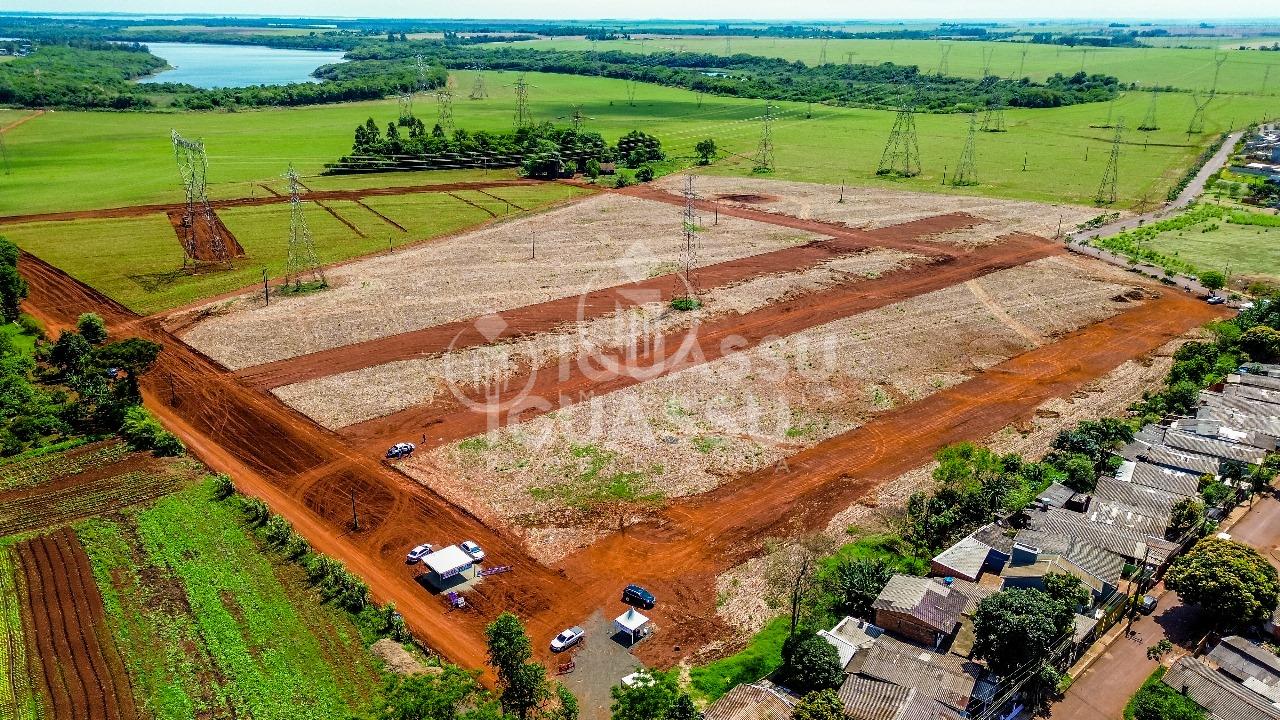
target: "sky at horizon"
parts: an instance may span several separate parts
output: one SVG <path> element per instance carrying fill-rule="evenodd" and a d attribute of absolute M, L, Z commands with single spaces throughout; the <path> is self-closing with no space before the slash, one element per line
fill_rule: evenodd
<path fill-rule="evenodd" d="M 899 0 L 893 3 L 850 2 L 846 0 L 796 0 L 784 4 L 773 0 L 705 0 L 691 5 L 683 0 L 479 0 L 446 3 L 415 0 L 384 0 L 380 3 L 359 6 L 359 15 L 346 0 L 277 0 L 270 5 L 269 15 L 303 17 L 367 17 L 513 19 L 696 19 L 823 20 L 1122 19 L 1201 20 L 1277 19 L 1280 14 L 1258 15 L 1265 4 L 1254 0 L 1223 0 L 1208 6 L 1198 0 L 1131 0 L 1118 6 L 1113 0 L 1033 1 L 1016 5 L 1017 15 L 1011 14 L 1009 0 Z M 21 0 L 21 6 L 6 8 L 9 12 L 105 13 L 263 15 L 263 3 L 252 0 Z"/>

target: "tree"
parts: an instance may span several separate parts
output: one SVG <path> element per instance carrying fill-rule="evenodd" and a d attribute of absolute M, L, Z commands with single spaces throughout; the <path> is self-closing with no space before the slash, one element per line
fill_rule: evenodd
<path fill-rule="evenodd" d="M 1226 281 L 1226 276 L 1221 271 L 1209 270 L 1199 274 L 1199 282 L 1206 288 L 1212 291 L 1216 291 L 1225 287 Z"/>
<path fill-rule="evenodd" d="M 51 363 L 61 372 L 64 377 L 80 373 L 86 369 L 93 353 L 93 348 L 78 332 L 63 330 L 51 349 L 49 358 Z"/>
<path fill-rule="evenodd" d="M 504 685 L 500 697 L 503 710 L 509 713 L 513 713 L 521 720 L 529 718 L 532 712 L 543 705 L 552 696 L 544 666 L 535 662 L 526 662 L 519 667 Z"/>
<path fill-rule="evenodd" d="M 674 704 L 678 693 L 676 681 L 672 674 L 649 669 L 641 670 L 633 685 L 628 686 L 622 685 L 616 686 L 611 689 L 612 702 L 611 709 L 612 720 L 663 720 Z"/>
<path fill-rule="evenodd" d="M 101 345 L 107 340 L 108 334 L 105 323 L 101 317 L 95 313 L 84 313 L 79 316 L 77 323 L 77 330 L 82 337 L 92 345 L 96 346 Z"/>
<path fill-rule="evenodd" d="M 1212 537 L 1200 540 L 1193 548 L 1172 563 L 1166 575 L 1166 586 L 1178 592 L 1183 600 L 1199 606 L 1225 625 L 1247 625 L 1268 620 L 1276 607 L 1280 584 L 1275 568 L 1254 549 L 1242 543 Z"/>
<path fill-rule="evenodd" d="M 849 558 L 837 557 L 828 577 L 828 589 L 836 598 L 835 608 L 840 614 L 869 619 L 872 609 L 872 604 L 892 577 L 893 572 L 885 562 L 878 558 Z"/>
<path fill-rule="evenodd" d="M 645 164 L 638 168 L 635 174 L 635 178 L 637 182 L 649 182 L 653 180 L 655 176 L 655 172 L 652 166 L 648 164 Z"/>
<path fill-rule="evenodd" d="M 1241 347 L 1249 354 L 1250 359 L 1262 362 L 1273 360 L 1280 356 L 1280 332 L 1265 325 L 1256 325 L 1245 331 L 1240 340 Z"/>
<path fill-rule="evenodd" d="M 1183 498 L 1173 505 L 1170 512 L 1170 521 L 1165 533 L 1166 539 L 1177 541 L 1187 536 L 1193 531 L 1197 530 L 1203 526 L 1205 519 L 1205 502 L 1191 498 Z"/>
<path fill-rule="evenodd" d="M 676 699 L 665 715 L 663 720 L 703 720 L 704 716 L 697 708 L 689 694 L 685 693 L 681 693 Z"/>
<path fill-rule="evenodd" d="M 773 553 L 764 576 L 770 590 L 766 600 L 771 607 L 786 607 L 790 617 L 789 638 L 794 636 L 801 620 L 802 613 L 816 588 L 816 573 L 819 561 L 830 550 L 832 542 L 822 533 L 814 533 L 800 539 L 796 546 Z"/>
<path fill-rule="evenodd" d="M 1066 476 L 1063 484 L 1079 492 L 1090 492 L 1096 487 L 1098 475 L 1096 467 L 1093 462 L 1088 456 L 1076 453 L 1067 456 L 1058 467 Z"/>
<path fill-rule="evenodd" d="M 793 709 L 792 720 L 847 720 L 842 702 L 835 690 L 827 689 L 806 694 Z"/>
<path fill-rule="evenodd" d="M 0 318 L 5 322 L 15 322 L 20 315 L 20 304 L 26 297 L 29 289 L 26 280 L 19 275 L 16 267 L 6 264 L 0 264 Z"/>
<path fill-rule="evenodd" d="M 790 689 L 799 693 L 838 688 L 844 679 L 843 665 L 840 661 L 838 652 L 834 646 L 816 634 L 806 634 L 788 639 L 784 644 L 783 654 L 784 658 L 783 675 L 784 684 Z"/>
<path fill-rule="evenodd" d="M 500 715 L 492 698 L 477 681 L 474 675 L 455 666 L 447 665 L 442 673 L 393 678 L 384 694 L 385 702 L 376 715 L 380 720 L 497 720 Z"/>
<path fill-rule="evenodd" d="M 1091 605 L 1091 593 L 1088 587 L 1076 576 L 1068 573 L 1052 572 L 1044 574 L 1044 592 L 1073 610 L 1079 607 L 1087 607 Z"/>
<path fill-rule="evenodd" d="M 717 150 L 717 145 L 713 139 L 708 138 L 697 142 L 694 148 L 695 152 L 698 156 L 700 165 L 709 165 Z"/>
<path fill-rule="evenodd" d="M 601 174 L 602 170 L 600 162 L 594 158 L 590 158 L 586 164 L 586 175 L 593 181 L 597 180 Z"/>
<path fill-rule="evenodd" d="M 557 707 L 544 716 L 546 720 L 578 720 L 580 713 L 579 701 L 562 683 L 556 682 L 555 687 L 555 694 L 558 700 Z"/>
<path fill-rule="evenodd" d="M 138 379 L 153 367 L 162 348 L 160 344 L 141 338 L 130 338 L 102 345 L 94 353 L 97 366 L 104 368 L 115 368 L 125 371 L 125 399 L 130 402 L 136 402 L 139 397 L 138 388 Z"/>
<path fill-rule="evenodd" d="M 0 236 L 0 265 L 16 267 L 20 254 L 20 250 L 17 245 L 3 236 Z"/>
<path fill-rule="evenodd" d="M 500 684 L 506 684 L 532 656 L 531 643 L 520 620 L 513 613 L 504 612 L 486 627 L 486 634 L 489 662 L 495 669 Z"/>
<path fill-rule="evenodd" d="M 993 594 L 980 602 L 974 620 L 975 639 L 974 650 L 975 656 L 986 661 L 990 669 L 998 675 L 1007 676 L 1027 665 L 1048 660 L 1053 644 L 1072 630 L 1074 621 L 1074 612 L 1066 604 L 1039 590 L 1027 588 L 1010 588 Z"/>

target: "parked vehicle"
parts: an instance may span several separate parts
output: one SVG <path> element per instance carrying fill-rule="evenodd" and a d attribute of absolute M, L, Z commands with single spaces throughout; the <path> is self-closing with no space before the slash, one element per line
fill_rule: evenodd
<path fill-rule="evenodd" d="M 414 444 L 405 442 L 397 443 L 387 450 L 385 458 L 390 459 L 397 459 L 410 456 L 416 448 Z"/>
<path fill-rule="evenodd" d="M 409 564 L 416 564 L 424 557 L 432 553 L 434 548 L 431 544 L 422 544 L 415 547 L 406 555 L 406 562 Z"/>
<path fill-rule="evenodd" d="M 1212 295 L 1214 296 L 1209 296 L 1206 300 L 1207 303 L 1211 305 L 1219 305 L 1225 303 L 1225 298 L 1217 295 Z"/>
<path fill-rule="evenodd" d="M 485 554 L 482 548 L 475 542 L 470 540 L 466 540 L 460 544 L 460 548 L 476 562 L 480 562 L 485 558 Z"/>
<path fill-rule="evenodd" d="M 622 602 L 627 604 L 645 609 L 651 609 L 655 607 L 656 601 L 654 595 L 642 587 L 634 584 L 629 584 L 624 590 L 622 594 Z"/>
<path fill-rule="evenodd" d="M 1140 602 L 1140 611 L 1144 614 L 1151 614 L 1157 606 L 1158 602 L 1157 598 L 1152 595 L 1148 594 L 1143 596 L 1142 600 Z"/>
<path fill-rule="evenodd" d="M 585 630 L 579 626 L 574 626 L 563 631 L 554 638 L 550 643 L 550 647 L 553 652 L 561 652 L 575 645 L 583 639 L 585 635 Z"/>

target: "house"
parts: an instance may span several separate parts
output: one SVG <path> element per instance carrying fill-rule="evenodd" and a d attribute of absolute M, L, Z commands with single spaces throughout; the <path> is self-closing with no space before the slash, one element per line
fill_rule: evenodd
<path fill-rule="evenodd" d="M 1163 677 L 1163 682 L 1176 691 L 1188 697 L 1202 707 L 1210 717 L 1216 720 L 1280 720 L 1280 710 L 1265 697 L 1254 692 L 1225 674 L 1215 670 L 1203 660 L 1187 656 L 1178 660 Z"/>
<path fill-rule="evenodd" d="M 819 630 L 817 634 L 837 649 L 841 665 L 846 667 L 858 650 L 866 648 L 883 634 L 884 630 L 864 620 L 851 617 L 846 617 L 831 630 Z"/>
<path fill-rule="evenodd" d="M 791 717 L 794 700 L 789 696 L 780 692 L 765 682 L 750 684 L 741 684 L 733 688 L 704 710 L 704 720 L 787 720 Z"/>
<path fill-rule="evenodd" d="M 1280 701 L 1280 658 L 1264 648 L 1238 636 L 1229 636 L 1222 639 L 1205 658 L 1209 665 L 1255 692 L 1274 702 Z"/>
<path fill-rule="evenodd" d="M 876 625 L 904 638 L 938 648 L 953 636 L 959 626 L 961 617 L 969 601 L 968 597 L 933 579 L 904 575 L 894 575 L 873 604 Z"/>
<path fill-rule="evenodd" d="M 1202 474 L 1218 475 L 1219 462 L 1216 458 L 1181 452 L 1161 446 L 1154 448 L 1146 454 L 1147 461 L 1123 462 L 1115 474 L 1115 480 L 1152 488 L 1183 497 L 1199 497 L 1199 481 Z M 1194 466 L 1201 469 L 1211 466 L 1213 470 L 1203 473 L 1190 472 L 1186 466 Z"/>
<path fill-rule="evenodd" d="M 1030 532 L 1019 534 L 1020 539 L 1015 545 L 1011 564 L 1000 574 L 1005 588 L 1013 587 L 1045 589 L 1044 576 L 1053 573 L 1076 576 L 1089 589 L 1094 604 L 1106 599 L 1116 592 L 1123 569 L 1123 561 L 1119 556 L 1091 546 L 1082 541 Z M 1083 559 L 1078 563 L 1073 556 Z"/>
<path fill-rule="evenodd" d="M 1109 552 L 1136 564 L 1144 561 L 1158 567 L 1166 563 L 1179 546 L 1156 536 L 1118 524 L 1110 525 L 1094 522 L 1080 514 L 1055 508 L 1028 513 L 1028 528 L 1049 535 L 1075 539 Z"/>
<path fill-rule="evenodd" d="M 1113 588 L 1117 587 L 1122 576 L 1125 562 L 1121 556 L 1078 538 L 1042 533 L 1032 530 L 1022 530 L 1015 538 L 1015 543 L 1023 548 L 1035 548 L 1040 556 L 1057 555 L 1065 558 L 1075 565 Z M 1032 563 L 1040 558 L 1028 558 Z"/>
<path fill-rule="evenodd" d="M 1102 477 L 1093 491 L 1095 497 L 1099 502 L 1120 504 L 1133 508 L 1149 517 L 1165 519 L 1166 525 L 1174 505 L 1187 497 L 1156 488 L 1131 482 L 1124 482 L 1108 477 Z"/>
<path fill-rule="evenodd" d="M 1187 432 L 1171 430 L 1166 433 L 1165 444 L 1173 448 L 1217 457 L 1223 459 L 1231 459 L 1251 464 L 1258 465 L 1265 459 L 1266 451 L 1260 448 L 1251 447 L 1233 442 L 1205 437 Z M 1238 390 L 1242 392 L 1273 393 L 1269 391 L 1242 385 L 1230 385 L 1224 388 L 1224 394 L 1230 395 L 1230 390 Z M 1276 393 L 1275 396 L 1280 403 L 1280 393 Z"/>
<path fill-rule="evenodd" d="M 975 582 L 983 572 L 999 573 L 1000 569 L 1008 562 L 1012 544 L 1012 540 L 999 525 L 988 524 L 948 548 L 931 560 L 931 573 L 938 576 L 953 577 Z"/>
<path fill-rule="evenodd" d="M 981 703 L 982 697 L 975 698 L 975 692 L 985 671 L 981 666 L 954 655 L 933 652 L 925 647 L 883 635 L 871 645 L 857 653 L 846 668 L 847 674 L 909 688 L 917 688 L 933 699 L 957 712 L 964 712 L 976 699 Z"/>
<path fill-rule="evenodd" d="M 848 675 L 838 692 L 847 716 L 861 720 L 961 720 L 964 716 L 932 697 L 927 689 L 900 685 L 870 679 L 857 675 Z"/>

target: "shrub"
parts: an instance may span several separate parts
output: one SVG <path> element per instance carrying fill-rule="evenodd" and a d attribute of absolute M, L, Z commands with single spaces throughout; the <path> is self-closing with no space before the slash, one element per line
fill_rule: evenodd
<path fill-rule="evenodd" d="M 642 166 L 636 171 L 635 178 L 637 182 L 642 183 L 649 182 L 653 180 L 655 176 L 655 171 L 651 165 L 646 164 Z"/>
<path fill-rule="evenodd" d="M 178 438 L 164 429 L 146 409 L 138 404 L 127 409 L 120 433 L 133 448 L 144 451 L 150 450 L 158 457 L 176 456 L 184 453 L 184 447 Z"/>
<path fill-rule="evenodd" d="M 213 497 L 218 500 L 224 500 L 235 494 L 236 490 L 232 480 L 229 475 L 223 473 L 219 473 L 212 476 L 211 480 L 212 486 Z"/>

